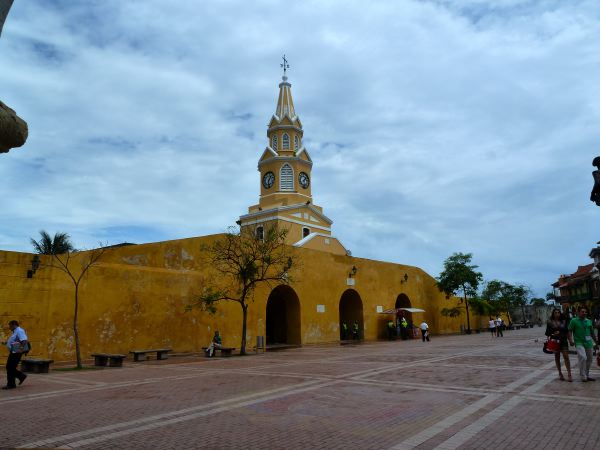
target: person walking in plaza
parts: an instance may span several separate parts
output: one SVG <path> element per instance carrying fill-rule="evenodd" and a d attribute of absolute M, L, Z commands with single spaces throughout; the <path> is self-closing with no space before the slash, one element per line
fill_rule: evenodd
<path fill-rule="evenodd" d="M 496 336 L 496 321 L 491 317 L 489 317 L 489 327 L 491 334 L 492 337 Z"/>
<path fill-rule="evenodd" d="M 216 330 L 214 334 L 214 336 L 211 343 L 207 349 L 206 352 L 207 352 L 209 357 L 213 357 L 215 352 L 215 349 L 220 349 L 222 346 L 222 339 L 220 334 L 218 330 Z"/>
<path fill-rule="evenodd" d="M 556 366 L 558 371 L 560 381 L 565 381 L 561 368 L 561 353 L 568 373 L 567 378 L 568 382 L 572 382 L 572 378 L 570 362 L 568 351 L 568 324 L 566 319 L 558 308 L 554 308 L 548 321 L 545 335 L 559 341 L 560 349 L 554 352 Z"/>
<path fill-rule="evenodd" d="M 590 377 L 589 373 L 592 362 L 592 353 L 593 343 L 598 343 L 594 334 L 591 320 L 586 317 L 587 313 L 587 309 L 581 305 L 578 311 L 578 316 L 571 320 L 568 327 L 568 339 L 571 346 L 575 346 L 577 351 L 580 376 L 582 382 L 595 381 L 595 379 Z"/>
<path fill-rule="evenodd" d="M 423 342 L 427 341 L 428 342 L 430 341 L 428 329 L 428 324 L 423 320 L 419 327 L 421 331 L 422 339 Z"/>
<path fill-rule="evenodd" d="M 16 388 L 16 379 L 19 379 L 19 385 L 23 383 L 27 377 L 27 375 L 18 370 L 18 365 L 21 360 L 22 356 L 28 352 L 30 347 L 27 336 L 24 329 L 20 327 L 18 321 L 12 319 L 9 323 L 9 327 L 12 333 L 9 339 L 4 343 L 9 351 L 6 365 L 7 383 L 2 389 L 12 389 Z"/>
<path fill-rule="evenodd" d="M 502 318 L 498 315 L 495 321 L 496 327 L 496 333 L 497 337 L 503 337 L 503 331 L 504 323 Z"/>

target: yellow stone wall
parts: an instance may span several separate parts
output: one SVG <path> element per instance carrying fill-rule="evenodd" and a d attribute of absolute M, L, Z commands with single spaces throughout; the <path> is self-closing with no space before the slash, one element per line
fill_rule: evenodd
<path fill-rule="evenodd" d="M 222 303 L 214 316 L 201 311 L 184 312 L 185 306 L 209 279 L 215 279 L 200 247 L 219 235 L 107 249 L 98 266 L 91 268 L 80 287 L 79 329 L 83 357 L 87 359 L 92 352 L 113 352 L 126 353 L 133 349 L 171 346 L 175 352 L 193 352 L 210 342 L 214 329 L 220 329 L 225 345 L 239 348 L 241 332 L 241 309 L 238 304 Z M 449 302 L 437 290 L 434 279 L 419 268 L 334 254 L 310 249 L 294 249 L 300 261 L 296 271 L 292 271 L 293 288 L 300 302 L 302 344 L 336 342 L 339 338 L 339 301 L 345 290 L 354 289 L 360 296 L 363 307 L 365 340 L 374 340 L 385 336 L 385 324 L 389 316 L 377 313 L 376 307 L 393 308 L 398 294 L 405 293 L 414 307 L 423 308 L 427 312 L 413 315 L 416 325 L 424 317 L 434 333 L 456 333 L 465 321 L 464 316 L 454 319 L 443 318 L 438 312 Z M 74 360 L 72 326 L 74 300 L 72 283 L 64 273 L 47 266 L 52 259 L 42 256 L 42 267 L 29 280 L 26 272 L 31 266 L 32 254 L 0 251 L 0 318 L 4 327 L 4 336 L 8 336 L 7 321 L 13 318 L 19 320 L 28 333 L 33 345 L 32 357 L 49 357 L 57 361 Z M 258 336 L 265 336 L 266 304 L 271 290 L 264 287 L 257 292 L 249 309 L 248 326 L 248 347 L 252 348 Z M 352 286 L 348 285 L 349 272 L 353 266 L 358 267 Z M 71 262 L 77 265 L 87 255 L 84 251 Z M 404 274 L 408 274 L 408 282 L 401 283 Z M 324 312 L 317 312 L 318 306 L 323 304 Z M 474 316 L 471 323 L 475 326 L 477 320 Z"/>

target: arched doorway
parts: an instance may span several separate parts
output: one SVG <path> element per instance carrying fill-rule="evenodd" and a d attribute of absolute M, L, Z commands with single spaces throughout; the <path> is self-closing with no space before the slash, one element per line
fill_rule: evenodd
<path fill-rule="evenodd" d="M 282 285 L 275 288 L 269 296 L 266 307 L 266 345 L 282 344 L 293 345 L 301 345 L 301 336 L 300 303 L 298 297 L 295 292 L 290 286 Z"/>
<path fill-rule="evenodd" d="M 400 294 L 397 298 L 395 304 L 395 309 L 402 308 L 411 308 L 411 302 L 406 294 Z M 413 320 L 412 313 L 407 311 L 401 311 L 397 312 L 396 319 L 397 323 L 404 317 L 408 321 L 409 325 L 409 331 L 412 327 L 410 326 L 413 325 Z M 405 332 L 403 328 L 400 329 L 402 339 L 407 339 L 411 335 Z"/>
<path fill-rule="evenodd" d="M 358 292 L 352 289 L 347 289 L 342 295 L 340 299 L 339 308 L 340 334 L 340 339 L 343 340 L 352 338 L 352 330 L 355 320 L 358 324 L 358 339 L 364 339 L 364 333 L 363 308 L 362 301 Z M 347 331 L 345 334 L 343 324 L 347 324 Z"/>

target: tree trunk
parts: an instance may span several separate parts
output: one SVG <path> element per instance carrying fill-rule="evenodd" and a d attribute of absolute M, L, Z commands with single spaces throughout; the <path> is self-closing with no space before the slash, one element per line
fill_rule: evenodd
<path fill-rule="evenodd" d="M 75 305 L 73 325 L 74 337 L 75 342 L 76 358 L 77 369 L 81 369 L 82 367 L 79 338 L 78 331 L 77 323 L 78 317 L 78 283 L 75 286 Z"/>
<path fill-rule="evenodd" d="M 465 294 L 464 298 L 466 310 L 467 324 L 466 334 L 471 334 L 470 324 L 469 309 L 469 305 L 468 300 L 466 294 Z"/>
<path fill-rule="evenodd" d="M 244 304 L 242 304 L 243 314 L 243 322 L 242 333 L 240 351 L 240 355 L 245 355 L 246 353 L 246 342 L 247 320 L 247 310 L 248 306 Z"/>

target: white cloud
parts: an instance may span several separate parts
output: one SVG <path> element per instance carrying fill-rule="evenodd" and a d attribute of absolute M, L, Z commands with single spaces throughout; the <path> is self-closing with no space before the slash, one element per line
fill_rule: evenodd
<path fill-rule="evenodd" d="M 560 2 L 506 1 L 356 2 L 211 2 L 109 1 L 89 3 L 26 1 L 13 5 L 0 41 L 0 97 L 28 121 L 31 135 L 25 147 L 0 157 L 0 249 L 29 251 L 29 239 L 40 229 L 68 231 L 79 246 L 91 246 L 100 240 L 145 242 L 221 232 L 258 199 L 259 185 L 256 163 L 266 143 L 266 123 L 274 112 L 281 54 L 288 54 L 294 100 L 305 129 L 305 142 L 314 161 L 313 192 L 316 201 L 334 221 L 334 232 L 355 255 L 416 265 L 436 276 L 445 258 L 455 251 L 472 252 L 486 277 L 528 283 L 542 296 L 556 276 L 588 262 L 587 253 L 597 240 L 597 208 L 588 201 L 593 159 L 599 139 L 600 100 L 597 44 L 600 40 L 600 14 L 595 2 Z"/>

